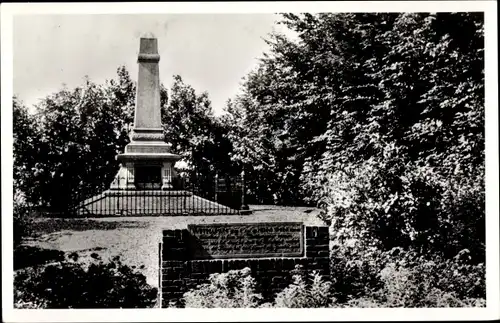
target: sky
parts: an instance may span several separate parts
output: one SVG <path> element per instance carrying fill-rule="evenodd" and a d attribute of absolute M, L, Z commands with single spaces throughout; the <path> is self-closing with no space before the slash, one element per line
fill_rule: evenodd
<path fill-rule="evenodd" d="M 172 83 L 174 74 L 178 74 L 183 78 L 184 82 L 194 87 L 197 92 L 208 91 L 215 114 L 221 113 L 227 99 L 232 98 L 239 90 L 242 78 L 254 67 L 268 46 L 263 39 L 272 31 L 287 32 L 286 28 L 274 23 L 279 17 L 273 14 L 144 14 L 140 15 L 120 14 L 66 15 L 30 15 L 16 16 L 13 22 L 13 56 L 14 92 L 27 106 L 31 106 L 46 96 L 61 89 L 64 83 L 70 88 L 81 85 L 86 74 L 94 82 L 102 83 L 107 79 L 116 78 L 116 69 L 121 65 L 125 65 L 131 74 L 132 79 L 137 80 L 137 56 L 139 48 L 139 37 L 151 33 L 158 38 L 160 61 L 160 81 L 168 88 Z"/>

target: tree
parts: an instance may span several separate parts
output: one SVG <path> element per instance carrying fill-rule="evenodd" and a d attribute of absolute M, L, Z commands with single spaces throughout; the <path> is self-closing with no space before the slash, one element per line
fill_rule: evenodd
<path fill-rule="evenodd" d="M 482 32 L 482 17 L 462 14 L 404 14 L 394 20 L 391 30 L 376 37 L 387 49 L 386 54 L 365 63 L 373 71 L 382 93 L 380 101 L 367 106 L 367 113 L 357 121 L 352 141 L 340 140 L 334 135 L 328 138 L 329 144 L 322 161 L 316 166 L 321 168 L 319 178 L 331 177 L 328 185 L 318 180 L 311 188 L 328 187 L 332 191 L 315 190 L 321 195 L 329 197 L 338 196 L 331 203 L 331 215 L 340 227 L 350 227 L 352 222 L 359 226 L 363 223 L 368 240 L 376 240 L 387 248 L 412 245 L 427 250 L 443 252 L 452 257 L 464 248 L 470 248 L 478 259 L 484 258 L 484 126 Z M 336 121 L 332 134 L 345 131 L 345 124 Z M 351 183 L 342 188 L 340 183 Z M 462 35 L 470 36 L 467 41 Z M 467 236 L 468 241 L 460 237 Z M 340 113 L 349 115 L 348 111 Z"/>
<path fill-rule="evenodd" d="M 483 19 L 481 14 L 470 13 L 408 14 L 371 14 L 284 14 L 281 22 L 297 34 L 299 40 L 291 40 L 282 35 L 271 35 L 269 42 L 271 48 L 256 70 L 248 75 L 243 86 L 243 94 L 228 111 L 236 125 L 231 131 L 237 157 L 253 165 L 253 180 L 264 181 L 269 189 L 254 190 L 256 194 L 264 197 L 269 191 L 278 193 L 277 202 L 284 203 L 307 201 L 324 206 L 326 219 L 332 222 L 340 239 L 357 238 L 389 249 L 396 246 L 411 246 L 452 255 L 464 248 L 471 248 L 480 260 L 484 255 L 484 102 Z"/>
<path fill-rule="evenodd" d="M 166 139 L 172 146 L 172 150 L 181 156 L 183 161 L 190 166 L 190 180 L 195 182 L 196 188 L 205 191 L 210 191 L 214 187 L 213 179 L 217 173 L 222 174 L 231 173 L 232 164 L 228 156 L 232 148 L 231 144 L 226 137 L 227 129 L 224 123 L 219 121 L 214 115 L 208 93 L 204 92 L 199 94 L 189 85 L 185 84 L 180 76 L 176 74 L 171 89 L 171 95 L 169 103 L 163 107 L 162 122 Z"/>
<path fill-rule="evenodd" d="M 36 145 L 40 138 L 38 120 L 30 114 L 27 108 L 17 97 L 13 97 L 13 169 L 14 191 L 22 199 L 34 189 L 29 183 L 30 177 L 30 172 L 36 163 L 36 153 L 37 149 Z"/>
<path fill-rule="evenodd" d="M 118 71 L 118 81 L 113 80 L 104 85 L 98 85 L 86 78 L 83 85 L 72 90 L 65 88 L 43 99 L 36 107 L 35 115 L 27 118 L 21 112 L 18 117 L 27 122 L 25 128 L 23 123 L 14 128 L 14 136 L 21 139 L 15 145 L 15 159 L 23 161 L 24 165 L 18 172 L 27 198 L 33 204 L 52 208 L 61 211 L 68 207 L 71 203 L 97 193 L 108 186 L 119 167 L 115 158 L 128 142 L 128 125 L 132 122 L 133 112 L 133 94 L 134 85 L 127 71 L 122 66 Z M 31 117 L 37 122 L 28 123 Z"/>

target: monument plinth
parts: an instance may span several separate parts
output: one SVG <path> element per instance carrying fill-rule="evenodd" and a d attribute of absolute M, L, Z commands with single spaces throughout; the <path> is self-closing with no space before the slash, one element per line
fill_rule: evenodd
<path fill-rule="evenodd" d="M 165 142 L 161 120 L 159 65 L 160 57 L 156 38 L 141 38 L 138 59 L 138 77 L 135 106 L 134 125 L 130 134 L 131 141 L 125 148 L 125 152 L 116 157 L 121 163 L 120 169 L 111 186 L 111 190 L 145 190 L 156 189 L 167 190 L 172 189 L 172 179 L 174 175 L 173 164 L 181 157 L 170 152 L 171 145 Z"/>

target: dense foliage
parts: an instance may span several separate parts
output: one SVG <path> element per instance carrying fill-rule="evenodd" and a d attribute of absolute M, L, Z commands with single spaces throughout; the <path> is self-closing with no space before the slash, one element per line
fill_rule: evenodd
<path fill-rule="evenodd" d="M 452 260 L 433 259 L 427 260 L 412 252 L 405 252 L 399 249 L 394 249 L 389 252 L 377 255 L 364 254 L 365 259 L 355 258 L 341 258 L 345 262 L 349 262 L 349 270 L 341 269 L 342 273 L 334 272 L 331 283 L 315 272 L 308 274 L 298 266 L 292 273 L 292 283 L 280 292 L 276 294 L 272 302 L 265 302 L 259 292 L 260 286 L 251 275 L 250 269 L 232 270 L 226 273 L 210 275 L 209 282 L 200 285 L 184 294 L 184 306 L 190 308 L 233 308 L 237 307 L 282 308 L 373 307 L 485 307 L 484 265 L 469 265 L 467 258 L 463 256 Z M 345 289 L 352 286 L 353 290 Z"/>
<path fill-rule="evenodd" d="M 300 265 L 297 265 L 295 269 L 292 273 L 292 283 L 287 287 L 276 295 L 273 305 L 274 307 L 297 308 L 319 308 L 328 307 L 335 301 L 331 294 L 331 282 L 324 280 L 322 276 L 314 272 L 307 274 Z"/>
<path fill-rule="evenodd" d="M 256 70 L 248 75 L 243 87 L 244 93 L 229 105 L 227 118 L 232 121 L 231 133 L 237 154 L 234 158 L 248 164 L 251 191 L 263 201 L 291 204 L 307 202 L 317 204 L 324 208 L 324 220 L 331 221 L 337 240 L 361 239 L 367 244 L 375 244 L 387 250 L 393 247 L 413 247 L 425 252 L 439 252 L 451 258 L 466 247 L 477 261 L 484 260 L 485 197 L 484 190 L 484 54 L 483 15 L 476 13 L 447 13 L 427 14 L 404 13 L 400 14 L 284 14 L 282 23 L 297 34 L 297 39 L 290 39 L 282 35 L 273 35 L 269 41 L 271 48 Z"/>
<path fill-rule="evenodd" d="M 128 125 L 132 122 L 134 86 L 127 71 L 123 68 L 118 68 L 118 80 L 112 80 L 104 85 L 99 85 L 86 78 L 83 85 L 74 89 L 65 88 L 42 99 L 35 107 L 35 114 L 25 117 L 27 108 L 20 104 L 14 104 L 14 184 L 20 189 L 28 203 L 38 206 L 50 207 L 54 210 L 64 210 L 77 196 L 81 198 L 94 194 L 110 184 L 118 168 L 118 164 L 115 157 L 128 142 Z M 19 123 L 17 119 L 21 119 L 25 122 Z"/>
<path fill-rule="evenodd" d="M 424 255 L 413 250 L 405 250 L 399 247 L 386 251 L 373 247 L 349 246 L 336 246 L 331 252 L 331 260 L 332 294 L 338 303 L 346 306 L 409 307 L 443 307 L 484 306 L 486 289 L 485 280 L 485 267 L 484 263 L 475 264 L 469 251 L 465 250 L 449 260 L 436 255 Z"/>
<path fill-rule="evenodd" d="M 314 203 L 322 208 L 321 218 L 330 225 L 333 242 L 332 263 L 333 290 L 338 302 L 365 300 L 360 306 L 468 306 L 476 301 L 484 305 L 485 219 L 484 116 L 484 37 L 483 16 L 479 13 L 444 13 L 430 14 L 403 13 L 399 14 L 284 14 L 281 22 L 296 33 L 296 39 L 273 34 L 269 41 L 271 48 L 255 71 L 248 75 L 243 86 L 244 93 L 228 104 L 227 111 L 235 154 L 233 158 L 246 164 L 251 192 L 259 202 L 286 204 Z M 400 260 L 389 252 L 400 249 L 413 260 L 394 267 Z M 456 259 L 465 254 L 468 259 L 465 264 Z M 408 282 L 398 287 L 398 277 Z"/>
<path fill-rule="evenodd" d="M 13 259 L 14 263 L 14 270 L 23 269 L 29 267 L 44 265 L 48 263 L 54 262 L 65 261 L 65 253 L 59 250 L 47 249 L 32 246 L 22 245 L 18 245 L 14 250 L 14 255 Z"/>
<path fill-rule="evenodd" d="M 183 299 L 183 305 L 188 308 L 259 308 L 282 307 L 290 308 L 321 307 L 329 307 L 332 303 L 333 299 L 331 295 L 331 283 L 324 280 L 318 273 L 313 273 L 308 276 L 301 266 L 297 266 L 292 272 L 292 283 L 282 291 L 275 295 L 274 301 L 270 302 L 266 302 L 259 291 L 260 287 L 256 281 L 251 275 L 251 271 L 249 267 L 238 270 L 231 270 L 226 273 L 221 273 L 211 274 L 208 282 L 200 285 L 196 288 L 185 293 Z"/>
<path fill-rule="evenodd" d="M 26 204 L 24 200 L 20 195 L 20 193 L 18 193 L 14 196 L 13 207 L 13 240 L 15 248 L 21 245 L 24 238 L 30 235 L 33 229 L 32 223 L 34 219 L 32 209 Z M 17 192 L 20 192 L 19 189 Z"/>
<path fill-rule="evenodd" d="M 166 140 L 172 144 L 172 151 L 182 156 L 181 163 L 185 165 L 177 170 L 185 180 L 191 182 L 197 190 L 206 191 L 211 189 L 214 185 L 214 177 L 218 174 L 233 175 L 238 172 L 230 158 L 232 147 L 231 143 L 227 137 L 228 129 L 214 114 L 207 92 L 199 94 L 189 85 L 184 83 L 181 77 L 176 75 L 170 90 L 171 97 L 162 114 L 162 121 Z"/>
<path fill-rule="evenodd" d="M 257 171 L 267 178 L 281 197 L 278 201 L 291 202 L 291 196 L 317 199 L 315 175 L 321 177 L 342 165 L 362 162 L 372 158 L 381 161 L 386 146 L 394 145 L 401 157 L 420 164 L 442 165 L 441 161 L 447 160 L 452 171 L 459 162 L 463 172 L 472 170 L 464 166 L 481 165 L 483 158 L 483 112 L 484 108 L 483 97 L 483 17 L 479 14 L 307 14 L 301 15 L 285 14 L 282 22 L 297 34 L 298 40 L 292 40 L 280 35 L 273 35 L 269 41 L 271 48 L 257 69 L 248 75 L 243 87 L 245 93 L 229 104 L 228 111 L 237 126 L 231 127 L 239 154 L 237 158 L 245 160 Z M 301 176 L 310 189 L 300 196 L 291 191 Z"/>
<path fill-rule="evenodd" d="M 262 298 L 260 294 L 256 292 L 256 280 L 250 276 L 251 272 L 249 268 L 245 268 L 241 270 L 231 270 L 226 273 L 216 274 L 211 274 L 207 283 L 201 285 L 196 289 L 189 291 L 184 294 L 183 301 L 185 307 L 192 308 L 236 308 L 241 307 L 250 308 L 254 308 L 260 305 Z"/>
<path fill-rule="evenodd" d="M 16 272 L 14 279 L 14 301 L 17 308 L 109 308 L 145 308 L 155 306 L 157 298 L 157 289 L 147 285 L 145 276 L 139 272 L 121 263 L 120 259 L 116 257 L 108 262 L 103 262 L 94 255 L 95 261 L 90 264 L 83 264 L 77 261 L 77 256 L 71 255 L 68 260 L 45 266 L 29 267 Z"/>

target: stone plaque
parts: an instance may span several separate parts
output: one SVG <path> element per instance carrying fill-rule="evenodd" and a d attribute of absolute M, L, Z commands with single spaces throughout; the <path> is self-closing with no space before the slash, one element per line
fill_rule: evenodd
<path fill-rule="evenodd" d="M 287 257 L 302 257 L 304 254 L 304 237 L 303 224 L 300 222 L 268 222 L 270 223 L 217 224 L 188 225 L 188 230 L 191 234 L 189 247 L 192 259 L 201 259 L 246 258 Z"/>

